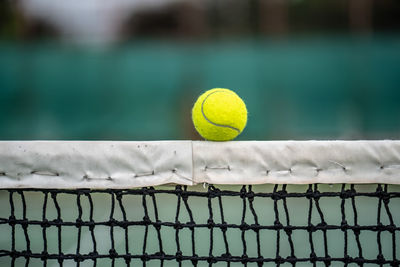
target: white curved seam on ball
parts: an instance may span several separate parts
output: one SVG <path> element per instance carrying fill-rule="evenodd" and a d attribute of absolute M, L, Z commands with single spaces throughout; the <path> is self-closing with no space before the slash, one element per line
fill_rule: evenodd
<path fill-rule="evenodd" d="M 203 116 L 206 120 L 206 121 L 215 126 L 220 127 L 224 127 L 229 128 L 238 132 L 239 134 L 240 132 L 240 130 L 232 126 L 228 125 L 219 124 L 215 123 L 208 119 L 204 112 L 203 107 L 205 102 L 209 96 L 215 93 L 222 92 L 226 92 L 221 90 L 222 91 L 215 91 L 206 96 L 205 98 L 202 102 L 201 107 L 201 111 Z"/>

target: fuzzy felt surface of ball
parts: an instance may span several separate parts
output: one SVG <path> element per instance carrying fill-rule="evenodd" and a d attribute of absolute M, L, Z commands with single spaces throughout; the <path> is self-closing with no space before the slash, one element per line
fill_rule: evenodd
<path fill-rule="evenodd" d="M 201 95 L 199 97 L 195 103 L 192 110 L 192 117 L 193 123 L 198 133 L 204 138 L 211 141 L 227 141 L 232 140 L 238 136 L 242 132 L 246 125 L 247 121 L 247 109 L 244 102 L 236 93 L 231 90 L 223 88 L 215 88 L 205 92 Z"/>

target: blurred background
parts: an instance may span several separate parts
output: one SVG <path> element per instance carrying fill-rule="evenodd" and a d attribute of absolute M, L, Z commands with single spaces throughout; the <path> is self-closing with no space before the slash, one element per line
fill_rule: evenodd
<path fill-rule="evenodd" d="M 191 108 L 198 95 L 205 90 L 217 87 L 232 88 L 245 100 L 249 111 L 248 125 L 238 140 L 317 139 L 369 139 L 400 138 L 400 0 L 138 0 L 68 0 L 64 1 L 44 0 L 0 0 L 0 140 L 37 139 L 132 140 L 200 139 L 191 123 Z"/>

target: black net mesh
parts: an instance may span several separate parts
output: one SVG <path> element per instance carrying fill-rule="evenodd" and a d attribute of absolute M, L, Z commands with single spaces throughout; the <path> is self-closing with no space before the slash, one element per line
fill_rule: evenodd
<path fill-rule="evenodd" d="M 316 185 L 204 186 L 188 187 L 184 186 L 117 190 L 98 190 L 0 189 L 0 266 L 400 266 L 400 186 L 390 185 Z"/>

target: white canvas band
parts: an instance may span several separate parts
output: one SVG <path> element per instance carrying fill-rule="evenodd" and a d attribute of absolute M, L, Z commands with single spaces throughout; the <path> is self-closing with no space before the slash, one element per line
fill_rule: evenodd
<path fill-rule="evenodd" d="M 400 141 L 381 140 L 383 141 L 242 141 L 220 142 L 190 141 L 134 141 L 130 142 L 112 141 L 0 141 L 0 188 L 128 188 L 169 184 L 195 185 L 200 183 L 219 184 L 262 184 L 266 183 L 291 184 L 332 183 L 377 183 L 400 184 Z"/>

